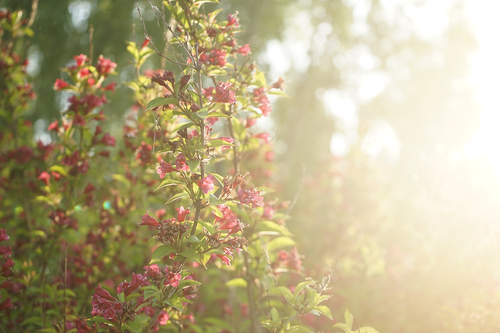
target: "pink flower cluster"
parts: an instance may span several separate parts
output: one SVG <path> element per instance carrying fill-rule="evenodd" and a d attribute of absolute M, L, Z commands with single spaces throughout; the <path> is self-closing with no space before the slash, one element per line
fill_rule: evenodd
<path fill-rule="evenodd" d="M 170 173 L 174 171 L 187 171 L 189 170 L 189 166 L 186 162 L 185 156 L 181 153 L 177 155 L 176 162 L 173 166 L 163 160 L 160 160 L 160 165 L 157 169 L 157 173 L 161 176 L 159 177 L 162 178 L 168 173 Z"/>
<path fill-rule="evenodd" d="M 253 90 L 253 97 L 256 102 L 259 103 L 259 108 L 262 112 L 263 115 L 266 116 L 272 111 L 272 108 L 268 98 L 266 96 L 264 88 L 257 88 Z"/>
<path fill-rule="evenodd" d="M 263 206 L 263 198 L 264 197 L 260 196 L 260 191 L 259 191 L 254 188 L 249 188 L 251 189 L 240 189 L 238 192 L 238 198 L 242 204 L 251 204 L 253 209 L 254 208 L 259 206 Z"/>

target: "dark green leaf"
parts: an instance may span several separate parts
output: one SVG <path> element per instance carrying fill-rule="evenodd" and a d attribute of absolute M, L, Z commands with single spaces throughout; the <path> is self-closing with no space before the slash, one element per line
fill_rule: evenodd
<path fill-rule="evenodd" d="M 152 255 L 152 258 L 149 264 L 153 264 L 152 263 L 160 260 L 166 256 L 173 252 L 175 252 L 175 248 L 169 245 L 161 245 L 155 249 Z"/>

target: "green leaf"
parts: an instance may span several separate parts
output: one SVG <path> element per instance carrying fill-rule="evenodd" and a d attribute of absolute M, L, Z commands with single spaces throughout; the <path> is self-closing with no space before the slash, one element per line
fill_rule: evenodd
<path fill-rule="evenodd" d="M 169 204 L 169 203 L 173 202 L 182 198 L 187 198 L 190 196 L 186 193 L 184 192 L 180 192 L 182 193 L 179 193 L 170 198 L 165 204 Z"/>
<path fill-rule="evenodd" d="M 61 166 L 57 165 L 53 165 L 47 170 L 50 172 L 54 171 L 64 176 L 68 176 L 68 174 L 65 168 Z"/>
<path fill-rule="evenodd" d="M 210 26 L 213 22 L 213 21 L 218 14 L 224 9 L 222 8 L 218 8 L 220 9 L 215 10 L 212 12 L 208 14 L 209 18 L 209 24 Z"/>
<path fill-rule="evenodd" d="M 144 300 L 146 300 L 154 296 L 160 296 L 161 293 L 162 292 L 157 290 L 157 291 L 149 289 L 148 289 L 144 291 Z"/>
<path fill-rule="evenodd" d="M 319 304 L 326 300 L 327 300 L 333 296 L 331 295 L 323 295 L 319 297 L 316 303 L 317 304 Z"/>
<path fill-rule="evenodd" d="M 210 234 L 214 234 L 215 232 L 216 231 L 214 226 L 213 225 L 201 220 L 199 220 L 198 223 L 200 224 L 207 229 L 207 230 Z"/>
<path fill-rule="evenodd" d="M 167 299 L 165 302 L 169 305 L 182 312 L 183 310 L 183 305 L 182 301 L 178 298 L 174 298 L 176 299 Z"/>
<path fill-rule="evenodd" d="M 261 221 L 257 226 L 257 231 L 274 231 L 279 233 L 285 236 L 286 236 L 290 237 L 294 235 L 285 227 L 286 226 L 280 225 L 272 221 L 266 221 Z"/>
<path fill-rule="evenodd" d="M 271 310 L 271 321 L 274 323 L 278 323 L 280 320 L 280 316 L 278 311 L 274 306 Z"/>
<path fill-rule="evenodd" d="M 350 333 L 352 332 L 349 328 L 345 323 L 336 323 L 336 324 L 331 327 L 333 327 L 342 329 L 345 333 Z"/>
<path fill-rule="evenodd" d="M 61 289 L 57 291 L 56 294 L 57 297 L 64 297 L 62 296 L 69 297 L 76 297 L 76 295 L 73 290 L 69 289 Z"/>
<path fill-rule="evenodd" d="M 198 262 L 200 261 L 200 257 L 198 253 L 195 249 L 191 248 L 186 248 L 179 254 L 188 259 L 189 259 L 194 262 Z"/>
<path fill-rule="evenodd" d="M 122 293 L 117 294 L 117 297 L 119 301 L 123 303 L 125 300 L 125 294 L 122 290 Z"/>
<path fill-rule="evenodd" d="M 155 249 L 152 255 L 152 258 L 149 264 L 151 264 L 162 259 L 163 258 L 173 252 L 175 252 L 175 248 L 170 245 L 161 245 Z"/>
<path fill-rule="evenodd" d="M 37 323 L 41 326 L 42 326 L 43 320 L 41 317 L 33 316 L 28 318 L 22 322 L 21 321 L 20 326 L 27 325 L 25 324 Z"/>
<path fill-rule="evenodd" d="M 187 237 L 185 241 L 189 243 L 190 242 L 200 242 L 200 240 L 194 235 L 189 236 L 188 239 Z"/>
<path fill-rule="evenodd" d="M 207 76 L 223 75 L 227 75 L 227 72 L 219 67 L 215 66 L 209 67 L 206 73 Z"/>
<path fill-rule="evenodd" d="M 355 331 L 353 332 L 355 333 L 380 333 L 377 330 L 371 327 L 363 327 L 359 329 Z"/>
<path fill-rule="evenodd" d="M 125 301 L 128 302 L 129 302 L 136 299 L 140 296 L 142 295 L 139 293 L 133 293 L 131 294 L 127 296 L 126 295 Z"/>
<path fill-rule="evenodd" d="M 25 28 L 24 31 L 25 34 L 30 37 L 33 37 L 34 33 L 32 29 L 28 28 Z"/>
<path fill-rule="evenodd" d="M 253 84 L 260 88 L 265 87 L 266 87 L 266 80 L 265 76 L 263 72 L 259 70 L 257 70 L 257 75 L 256 73 L 255 78 L 253 82 L 251 83 Z"/>
<path fill-rule="evenodd" d="M 199 164 L 199 160 L 189 161 L 190 160 L 186 161 L 186 162 L 190 168 L 191 172 L 195 172 Z"/>
<path fill-rule="evenodd" d="M 37 332 L 53 333 L 57 333 L 57 331 L 55 329 L 51 328 L 45 328 L 40 330 Z"/>
<path fill-rule="evenodd" d="M 219 3 L 219 1 L 217 0 L 197 0 L 193 3 L 201 4 L 206 3 Z"/>
<path fill-rule="evenodd" d="M 160 189 L 165 187 L 174 185 L 183 184 L 183 183 L 177 180 L 171 179 L 167 179 L 163 181 L 162 181 L 158 187 L 154 190 L 156 191 Z"/>
<path fill-rule="evenodd" d="M 276 95 L 282 96 L 285 97 L 290 98 L 289 96 L 282 91 L 280 90 L 272 90 L 267 92 L 269 93 L 267 94 Z"/>
<path fill-rule="evenodd" d="M 208 144 L 209 147 L 215 148 L 221 146 L 233 146 L 233 144 L 227 142 L 227 141 L 220 139 L 212 139 Z"/>
<path fill-rule="evenodd" d="M 203 109 L 199 111 L 194 113 L 194 115 L 200 119 L 205 120 L 209 115 L 208 110 L 205 108 L 203 108 Z"/>
<path fill-rule="evenodd" d="M 184 129 L 186 129 L 195 125 L 193 122 L 189 122 L 185 123 L 180 126 L 173 131 L 175 132 L 180 131 Z"/>
<path fill-rule="evenodd" d="M 162 105 L 171 104 L 177 105 L 177 99 L 173 98 L 174 97 L 169 98 L 157 97 L 149 102 L 147 106 L 146 111 L 151 109 L 152 108 L 157 107 Z"/>
<path fill-rule="evenodd" d="M 280 293 L 288 301 L 293 304 L 295 304 L 295 300 L 293 295 L 289 289 L 283 286 L 278 286 L 280 287 L 276 287 L 269 289 L 269 292 L 274 293 Z"/>
<path fill-rule="evenodd" d="M 214 214 L 214 215 L 218 217 L 223 218 L 223 214 L 219 209 L 217 206 L 210 206 L 210 208 Z"/>
<path fill-rule="evenodd" d="M 212 112 L 208 114 L 208 117 L 218 117 L 229 118 L 230 116 L 224 113 L 217 111 L 213 112 Z"/>
<path fill-rule="evenodd" d="M 297 297 L 302 290 L 309 285 L 314 283 L 314 281 L 306 281 L 299 283 L 296 287 L 294 293 L 294 298 L 298 298 Z"/>
<path fill-rule="evenodd" d="M 128 46 L 127 47 L 127 51 L 133 56 L 136 61 L 136 63 L 139 59 L 139 53 L 136 44 L 133 42 L 127 42 Z"/>
<path fill-rule="evenodd" d="M 191 285 L 201 285 L 202 283 L 198 281 L 190 279 L 186 279 L 179 282 L 179 284 L 178 288 L 181 289 L 184 287 Z"/>
<path fill-rule="evenodd" d="M 209 198 L 209 202 L 210 206 L 216 206 L 222 204 L 223 204 L 227 201 L 225 200 L 219 200 L 214 194 L 210 193 Z"/>
<path fill-rule="evenodd" d="M 276 238 L 269 242 L 268 247 L 268 251 L 271 252 L 279 250 L 285 248 L 295 246 L 296 244 L 291 238 L 282 236 L 284 237 L 280 237 Z"/>
<path fill-rule="evenodd" d="M 317 311 L 331 320 L 332 320 L 332 316 L 331 312 L 329 308 L 325 306 L 316 306 L 312 309 Z"/>
<path fill-rule="evenodd" d="M 120 174 L 114 174 L 113 173 L 112 178 L 125 184 L 128 186 L 130 186 L 131 183 L 129 179 L 128 179 L 124 176 Z"/>
<path fill-rule="evenodd" d="M 352 330 L 353 322 L 353 315 L 350 313 L 348 309 L 347 308 L 344 315 L 345 321 L 345 322 L 350 331 Z"/>
<path fill-rule="evenodd" d="M 246 288 L 247 286 L 247 282 L 245 279 L 241 278 L 235 278 L 226 282 L 225 285 L 228 287 L 239 287 Z"/>
<path fill-rule="evenodd" d="M 288 333 L 312 333 L 314 332 L 302 326 L 292 326 L 285 331 Z"/>

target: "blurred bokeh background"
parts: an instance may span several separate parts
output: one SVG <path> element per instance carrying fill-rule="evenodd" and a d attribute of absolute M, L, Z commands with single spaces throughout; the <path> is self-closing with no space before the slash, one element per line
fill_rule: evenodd
<path fill-rule="evenodd" d="M 498 39 L 500 4 L 492 0 L 226 0 L 221 5 L 225 14 L 238 12 L 242 29 L 240 42 L 250 44 L 255 61 L 266 70 L 269 82 L 285 77 L 287 97 L 274 101 L 274 115 L 258 124 L 272 133 L 277 164 L 276 181 L 280 183 L 283 199 L 292 201 L 291 220 L 287 222 L 296 236 L 308 275 L 321 276 L 334 267 L 332 308 L 339 319 L 347 306 L 355 315 L 356 325 L 369 325 L 388 333 L 447 332 L 500 332 L 500 130 L 499 76 L 500 72 Z M 46 127 L 66 105 L 64 96 L 57 99 L 52 87 L 62 68 L 77 54 L 89 52 L 90 31 L 92 26 L 94 58 L 101 54 L 117 62 L 121 82 L 134 76 L 125 41 L 132 40 L 142 41 L 144 36 L 133 1 L 91 0 L 41 0 L 33 28 L 35 35 L 26 51 L 30 62 L 29 70 L 39 96 L 29 117 L 34 121 L 38 137 L 43 138 Z M 125 113 L 132 103 L 132 94 L 122 85 L 110 105 L 113 123 L 120 127 Z M 4 0 L 3 6 L 31 11 L 32 0 Z M 146 20 L 153 22 L 155 18 L 146 1 L 138 1 Z M 158 68 L 161 60 L 151 57 L 145 67 Z M 160 40 L 160 28 L 152 36 Z"/>

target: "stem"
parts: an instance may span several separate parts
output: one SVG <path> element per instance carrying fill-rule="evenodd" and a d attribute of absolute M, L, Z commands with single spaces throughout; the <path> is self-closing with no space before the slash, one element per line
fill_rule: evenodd
<path fill-rule="evenodd" d="M 235 177 L 239 172 L 239 158 L 236 144 L 234 144 L 233 147 L 233 152 L 234 156 L 233 160 L 233 164 L 235 171 Z M 227 119 L 230 135 L 230 137 L 234 139 L 234 132 L 231 120 L 231 118 L 229 118 Z"/>
<path fill-rule="evenodd" d="M 65 297 L 66 295 L 66 291 L 67 271 L 67 244 L 65 241 L 65 254 L 64 273 L 64 280 L 63 299 L 63 332 L 66 333 L 66 301 Z"/>
<path fill-rule="evenodd" d="M 155 312 L 155 313 L 144 330 L 143 329 L 143 333 L 147 333 L 150 332 L 152 327 L 158 318 L 163 308 L 159 307 L 158 307 Z"/>
<path fill-rule="evenodd" d="M 249 306 L 251 325 L 253 329 L 251 330 L 255 333 L 257 333 L 261 332 L 261 328 L 259 324 L 258 315 L 257 310 L 256 312 L 255 302 L 252 285 L 252 281 L 251 277 L 249 273 L 249 260 L 247 252 L 245 252 L 244 257 L 246 272 L 248 274 L 247 283 L 247 291 Z"/>
<path fill-rule="evenodd" d="M 198 44 L 196 42 L 195 47 L 195 62 L 196 66 L 195 69 L 197 73 L 197 80 L 198 96 L 200 109 L 204 108 L 203 107 L 203 98 L 201 76 L 201 65 L 199 62 Z M 205 121 L 206 120 L 202 119 L 199 126 L 200 127 L 200 131 L 202 150 L 200 157 L 199 155 L 200 167 L 201 179 L 205 178 L 205 165 L 204 161 L 205 149 L 205 140 L 206 142 L 205 133 Z M 202 208 L 198 203 L 196 206 L 196 210 L 193 227 L 192 226 L 191 235 L 195 233 Z"/>

